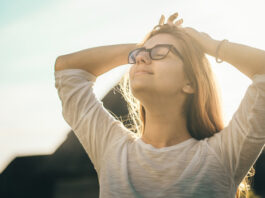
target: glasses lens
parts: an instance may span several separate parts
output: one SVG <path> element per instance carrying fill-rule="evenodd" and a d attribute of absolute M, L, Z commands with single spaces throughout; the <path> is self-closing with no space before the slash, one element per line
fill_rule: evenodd
<path fill-rule="evenodd" d="M 129 64 L 135 64 L 136 62 L 136 56 L 137 56 L 139 52 L 143 50 L 142 48 L 137 48 L 139 49 L 136 49 L 130 52 L 129 57 Z"/>
<path fill-rule="evenodd" d="M 154 48 L 151 50 L 151 58 L 155 60 L 161 59 L 165 57 L 168 53 L 169 52 L 169 48 L 165 46 L 158 46 Z"/>
<path fill-rule="evenodd" d="M 151 57 L 153 60 L 157 60 L 162 59 L 168 54 L 169 50 L 170 50 L 168 46 L 157 46 L 153 48 L 152 47 L 151 53 Z M 129 64 L 135 64 L 136 62 L 136 57 L 141 51 L 145 51 L 145 48 L 138 48 L 130 52 L 128 62 L 129 60 Z"/>

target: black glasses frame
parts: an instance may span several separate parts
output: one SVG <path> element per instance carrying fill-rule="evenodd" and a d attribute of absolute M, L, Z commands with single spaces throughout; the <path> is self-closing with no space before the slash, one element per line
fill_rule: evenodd
<path fill-rule="evenodd" d="M 135 58 L 131 55 L 136 51 L 137 51 L 135 57 L 142 51 L 147 51 L 149 53 L 149 57 L 153 60 L 160 60 L 164 58 L 168 55 L 169 51 L 171 51 L 176 55 L 183 61 L 184 60 L 181 54 L 180 53 L 173 45 L 169 44 L 159 44 L 149 49 L 144 48 L 146 47 L 137 48 L 131 51 L 128 56 L 128 63 L 131 64 L 135 64 L 136 62 Z M 168 51 L 163 57 L 159 58 L 153 58 L 151 54 L 152 54 L 151 51 L 155 48 L 157 47 L 167 47 L 169 50 Z M 130 59 L 134 61 L 132 62 L 130 62 Z"/>

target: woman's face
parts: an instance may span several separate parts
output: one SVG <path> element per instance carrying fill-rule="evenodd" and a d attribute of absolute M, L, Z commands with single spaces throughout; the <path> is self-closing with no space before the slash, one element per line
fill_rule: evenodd
<path fill-rule="evenodd" d="M 164 59 L 158 60 L 153 60 L 149 57 L 149 53 L 145 51 L 141 51 L 136 57 L 136 63 L 131 66 L 129 74 L 130 78 L 130 84 L 132 91 L 133 95 L 137 98 L 138 94 L 148 93 L 154 96 L 158 95 L 167 97 L 174 96 L 180 92 L 187 82 L 185 78 L 183 67 L 184 67 L 182 60 L 170 50 L 167 55 Z M 145 42 L 144 46 L 147 50 L 159 44 L 173 44 L 176 49 L 182 54 L 179 43 L 171 34 L 162 33 L 154 36 Z M 153 74 L 143 73 L 136 73 L 140 70 L 147 70 Z"/>

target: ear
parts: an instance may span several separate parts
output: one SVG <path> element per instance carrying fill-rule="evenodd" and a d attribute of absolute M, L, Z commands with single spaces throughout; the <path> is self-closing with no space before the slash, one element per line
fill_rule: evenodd
<path fill-rule="evenodd" d="M 194 90 L 190 83 L 188 83 L 182 88 L 183 92 L 184 92 L 188 94 L 193 94 L 194 92 Z"/>

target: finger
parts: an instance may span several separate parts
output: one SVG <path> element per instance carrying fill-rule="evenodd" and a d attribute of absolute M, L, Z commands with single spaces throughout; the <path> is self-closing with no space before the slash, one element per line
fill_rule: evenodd
<path fill-rule="evenodd" d="M 163 25 L 165 20 L 165 16 L 163 15 L 162 15 L 159 21 L 159 25 Z"/>
<path fill-rule="evenodd" d="M 177 26 L 182 24 L 183 23 L 183 19 L 181 19 L 177 21 L 173 24 L 177 25 Z"/>
<path fill-rule="evenodd" d="M 175 13 L 169 17 L 167 21 L 167 23 L 171 23 L 178 17 L 178 13 Z"/>

